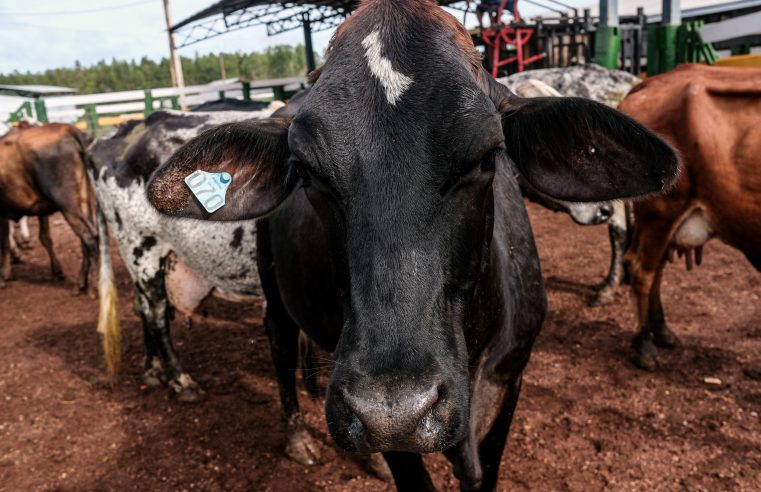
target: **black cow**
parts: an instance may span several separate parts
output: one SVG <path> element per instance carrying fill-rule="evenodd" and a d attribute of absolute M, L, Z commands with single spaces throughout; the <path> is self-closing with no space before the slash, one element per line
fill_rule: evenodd
<path fill-rule="evenodd" d="M 258 225 L 258 261 L 268 305 L 266 317 L 284 408 L 290 420 L 300 420 L 294 387 L 295 349 L 299 327 L 335 357 L 326 399 L 327 424 L 336 443 L 347 451 L 383 451 L 399 490 L 433 489 L 419 453 L 445 451 L 464 490 L 491 490 L 496 488 L 499 464 L 520 389 L 521 376 L 546 313 L 546 297 L 530 225 L 515 176 L 517 171 L 541 193 L 569 202 L 598 201 L 658 192 L 671 183 L 678 170 L 678 158 L 668 145 L 635 121 L 598 103 L 574 98 L 519 98 L 485 74 L 466 30 L 432 0 L 368 0 L 339 28 L 322 71 L 294 117 L 226 124 L 192 140 L 155 172 L 148 186 L 149 201 L 167 215 L 221 221 L 267 217 Z M 209 215 L 185 186 L 184 178 L 198 170 L 230 173 L 232 180 L 224 207 Z"/>

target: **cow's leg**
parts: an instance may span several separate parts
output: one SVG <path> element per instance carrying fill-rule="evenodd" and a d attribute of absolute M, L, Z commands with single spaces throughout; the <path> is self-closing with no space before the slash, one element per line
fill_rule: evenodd
<path fill-rule="evenodd" d="M 165 256 L 146 254 L 135 260 L 139 263 L 135 280 L 136 294 L 136 310 L 143 323 L 146 353 L 144 380 L 148 384 L 155 385 L 166 380 L 176 396 L 180 401 L 191 402 L 198 400 L 205 394 L 200 387 L 182 368 L 171 341 L 170 330 L 171 306 L 168 300 L 165 285 Z"/>
<path fill-rule="evenodd" d="M 667 224 L 652 224 L 645 230 L 638 230 L 635 235 L 633 247 L 626 256 L 630 269 L 632 283 L 631 288 L 637 316 L 639 332 L 633 340 L 632 345 L 634 350 L 633 361 L 641 369 L 654 370 L 658 363 L 658 357 L 652 329 L 658 328 L 659 323 L 653 323 L 653 319 L 663 318 L 663 311 L 659 293 L 660 281 L 665 263 L 665 258 L 670 228 Z M 653 299 L 657 300 L 657 304 L 652 306 Z M 665 328 L 665 322 L 661 323 Z"/>
<path fill-rule="evenodd" d="M 3 272 L 0 272 L 0 287 L 5 287 L 5 282 L 12 279 L 10 240 L 10 223 L 8 219 L 0 215 L 0 268 Z"/>
<path fill-rule="evenodd" d="M 475 490 L 486 491 L 496 491 L 501 459 L 507 440 L 515 409 L 519 398 L 521 386 L 521 377 L 508 386 L 508 390 L 502 403 L 502 407 L 498 416 L 484 439 L 479 445 L 479 450 L 482 472 L 482 479 L 480 487 Z"/>
<path fill-rule="evenodd" d="M 668 326 L 665 320 L 665 316 L 661 298 L 661 289 L 662 277 L 666 263 L 665 258 L 659 265 L 655 275 L 650 293 L 648 314 L 646 320 L 647 328 L 652 334 L 653 341 L 656 346 L 664 348 L 676 348 L 679 344 L 679 339 Z"/>
<path fill-rule="evenodd" d="M 628 234 L 625 203 L 621 202 L 614 202 L 614 214 L 609 221 L 608 226 L 609 237 L 611 246 L 611 260 L 609 272 L 607 276 L 597 289 L 595 294 L 590 301 L 590 306 L 599 306 L 608 304 L 614 301 L 616 289 L 620 286 L 625 277 L 624 257 L 628 244 Z"/>
<path fill-rule="evenodd" d="M 310 395 L 315 398 L 319 396 L 318 378 L 319 374 L 315 358 L 315 344 L 305 332 L 300 332 L 298 340 L 299 352 L 299 356 L 301 364 L 302 379 L 305 386 Z"/>
<path fill-rule="evenodd" d="M 296 371 L 298 367 L 299 337 L 300 331 L 285 309 L 277 295 L 272 295 L 268 297 L 265 325 L 270 342 L 271 353 L 276 372 L 283 416 L 286 423 L 287 441 L 285 451 L 288 456 L 297 462 L 306 465 L 316 464 L 319 458 L 319 451 L 316 443 L 305 427 L 302 415 L 300 411 L 296 387 Z"/>
<path fill-rule="evenodd" d="M 421 454 L 402 452 L 384 452 L 383 455 L 391 471 L 396 487 L 399 492 L 435 491 L 435 488 L 428 473 L 425 468 Z"/>
<path fill-rule="evenodd" d="M 49 220 L 49 216 L 38 216 L 39 224 L 39 240 L 49 255 L 52 275 L 55 280 L 61 281 L 65 279 L 63 272 L 54 251 L 52 239 L 50 233 Z"/>
<path fill-rule="evenodd" d="M 10 255 L 12 264 L 19 264 L 22 262 L 20 254 L 20 250 L 19 245 L 15 237 L 14 230 L 15 229 L 12 221 L 8 221 L 9 233 L 8 232 L 9 247 Z"/>
<path fill-rule="evenodd" d="M 93 260 L 97 260 L 97 236 L 94 226 L 88 218 L 88 214 L 78 208 L 73 210 L 69 209 L 62 209 L 62 213 L 72 230 L 80 240 L 82 251 L 82 261 L 77 286 L 78 292 L 86 292 L 89 284 L 89 274 Z"/>
<path fill-rule="evenodd" d="M 496 490 L 498 480 L 500 463 L 517 403 L 519 398 L 522 378 L 519 376 L 515 381 L 506 384 L 501 400 L 496 402 L 492 398 L 496 392 L 486 391 L 475 393 L 479 388 L 474 388 L 474 398 L 481 398 L 474 405 L 481 407 L 499 405 L 495 418 L 481 442 L 477 443 L 473 433 L 457 446 L 444 453 L 453 463 L 455 474 L 460 481 L 462 491 L 491 491 Z M 491 413 L 489 409 L 483 408 L 476 408 L 475 416 Z"/>
<path fill-rule="evenodd" d="M 19 249 L 25 250 L 31 248 L 31 237 L 29 228 L 28 223 L 28 217 L 24 216 L 18 222 L 18 235 L 13 230 L 12 239 L 14 239 Z"/>

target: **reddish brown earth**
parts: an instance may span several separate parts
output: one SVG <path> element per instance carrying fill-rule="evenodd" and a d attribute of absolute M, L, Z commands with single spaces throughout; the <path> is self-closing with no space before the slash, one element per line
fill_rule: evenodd
<path fill-rule="evenodd" d="M 615 306 L 586 308 L 585 299 L 605 272 L 608 259 L 606 228 L 579 228 L 567 218 L 532 206 L 531 211 L 548 286 L 550 312 L 525 376 L 523 392 L 503 460 L 500 490 L 760 490 L 761 484 L 761 383 L 750 369 L 761 369 L 761 277 L 737 252 L 718 242 L 708 245 L 703 266 L 689 274 L 682 265 L 668 267 L 663 294 L 669 319 L 684 344 L 681 349 L 662 352 L 662 367 L 653 373 L 636 370 L 627 359 L 634 321 L 625 291 Z M 181 490 L 236 491 L 389 490 L 391 486 L 367 475 L 352 458 L 335 450 L 327 437 L 321 404 L 301 395 L 308 425 L 322 444 L 322 464 L 307 469 L 286 459 L 276 389 L 259 308 L 212 301 L 204 308 L 208 316 L 188 330 L 180 319 L 173 324 L 176 345 L 184 363 L 209 392 L 206 402 L 188 405 L 173 401 L 165 390 L 145 390 L 139 378 L 142 343 L 140 323 L 132 311 L 132 293 L 127 274 L 118 261 L 118 278 L 125 343 L 123 375 L 112 390 L 101 384 L 100 342 L 95 330 L 97 304 L 92 298 L 72 296 L 73 283 L 52 283 L 43 249 L 37 243 L 15 270 L 17 280 L 0 292 L 0 489 L 7 491 L 48 490 L 177 491 Z M 67 226 L 56 216 L 53 235 L 68 278 L 75 278 L 79 260 L 79 246 Z M 439 489 L 456 490 L 448 463 L 439 454 L 427 458 Z M 722 384 L 708 384 L 704 378 L 718 378 Z"/>

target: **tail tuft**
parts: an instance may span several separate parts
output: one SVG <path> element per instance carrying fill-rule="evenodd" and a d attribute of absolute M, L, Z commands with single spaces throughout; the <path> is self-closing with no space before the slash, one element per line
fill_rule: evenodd
<path fill-rule="evenodd" d="M 109 235 L 105 217 L 99 205 L 97 206 L 97 215 L 100 256 L 99 291 L 99 314 L 97 330 L 102 336 L 103 345 L 107 374 L 111 382 L 115 381 L 120 369 L 121 357 L 121 330 L 118 309 L 118 298 L 111 261 L 110 252 Z"/>

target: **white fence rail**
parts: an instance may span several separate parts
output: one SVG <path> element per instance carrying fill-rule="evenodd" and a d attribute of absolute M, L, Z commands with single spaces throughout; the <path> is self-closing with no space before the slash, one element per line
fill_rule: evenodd
<path fill-rule="evenodd" d="M 180 88 L 159 88 L 145 91 L 139 90 L 83 95 L 67 95 L 44 98 L 44 105 L 36 104 L 35 109 L 37 120 L 51 122 L 73 122 L 84 118 L 91 128 L 98 126 L 100 116 L 118 115 L 132 117 L 146 116 L 158 109 L 167 108 L 177 109 L 197 106 L 206 102 L 217 100 L 223 97 L 247 100 L 267 100 L 284 97 L 287 92 L 292 92 L 306 86 L 306 79 L 302 77 L 294 77 L 250 82 L 241 82 L 236 79 Z"/>

